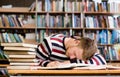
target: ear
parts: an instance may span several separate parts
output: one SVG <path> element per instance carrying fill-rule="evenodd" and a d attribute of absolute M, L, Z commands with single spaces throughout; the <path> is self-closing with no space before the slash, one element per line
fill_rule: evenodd
<path fill-rule="evenodd" d="M 76 45 L 78 45 L 80 42 L 80 40 L 74 40 Z"/>

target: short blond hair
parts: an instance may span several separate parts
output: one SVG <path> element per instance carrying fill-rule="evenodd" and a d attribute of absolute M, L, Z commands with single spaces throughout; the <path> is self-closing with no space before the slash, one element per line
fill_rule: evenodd
<path fill-rule="evenodd" d="M 98 48 L 97 50 L 97 45 L 95 41 L 89 38 L 85 37 L 82 37 L 78 40 L 80 40 L 80 44 L 79 42 L 78 47 L 79 47 L 83 49 L 83 53 L 82 58 L 83 60 L 87 60 L 91 58 L 95 53 L 96 51 L 97 53 Z"/>

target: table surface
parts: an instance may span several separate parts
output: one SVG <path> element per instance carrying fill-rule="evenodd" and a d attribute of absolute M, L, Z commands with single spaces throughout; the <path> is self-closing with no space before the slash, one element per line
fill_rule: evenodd
<path fill-rule="evenodd" d="M 8 70 L 8 73 L 12 75 L 22 74 L 27 75 L 31 75 L 29 74 L 36 75 L 120 75 L 120 70 L 106 70 L 108 69 L 104 70 L 81 70 L 75 69 L 77 70 Z"/>
<path fill-rule="evenodd" d="M 64 69 L 60 70 L 31 70 L 33 69 L 27 70 L 18 70 L 8 69 L 8 73 L 12 75 L 19 75 L 17 74 L 26 75 L 49 75 L 47 76 L 54 75 L 120 75 L 120 68 L 119 70 L 115 70 L 111 69 L 112 70 L 105 69 L 95 70 L 97 69 L 91 70 L 77 69 L 68 69 L 62 70 Z M 116 63 L 118 64 L 114 63 L 111 65 L 119 65 L 120 67 L 120 63 Z"/>

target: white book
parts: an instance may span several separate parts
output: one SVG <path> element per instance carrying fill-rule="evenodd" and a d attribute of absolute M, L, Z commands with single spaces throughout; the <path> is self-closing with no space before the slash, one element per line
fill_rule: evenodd
<path fill-rule="evenodd" d="M 59 11 L 62 11 L 63 9 L 63 0 L 62 0 L 58 3 L 60 3 L 59 9 L 60 7 Z"/>
<path fill-rule="evenodd" d="M 75 24 L 75 17 L 74 19 L 75 15 L 73 13 L 72 16 L 72 26 L 74 29 L 76 25 Z"/>
<path fill-rule="evenodd" d="M 36 36 L 35 33 L 25 33 L 25 39 L 31 39 L 35 40 L 36 37 L 34 36 Z M 32 37 L 31 38 L 31 36 L 32 36 Z"/>
<path fill-rule="evenodd" d="M 10 63 L 11 67 L 13 64 L 13 66 L 17 65 L 15 66 L 30 66 L 39 65 L 39 63 L 33 63 L 35 62 L 31 63 L 25 63 L 17 62 L 19 63 L 15 62 L 14 63 Z"/>
<path fill-rule="evenodd" d="M 36 10 L 39 12 L 43 11 L 42 10 L 42 1 L 38 1 Z"/>
<path fill-rule="evenodd" d="M 87 70 L 106 70 L 104 69 L 112 70 L 110 69 L 115 70 L 120 70 L 120 66 L 107 65 L 92 65 L 94 66 L 82 67 L 77 67 L 73 69 L 79 69 L 84 70 L 82 69 Z"/>
<path fill-rule="evenodd" d="M 7 69 L 14 70 L 23 70 L 30 69 L 32 69 L 30 68 L 34 66 L 19 66 L 13 65 L 15 66 L 7 66 Z"/>
<path fill-rule="evenodd" d="M 10 62 L 19 62 L 23 63 L 34 62 L 38 62 L 40 60 L 34 59 L 28 59 L 30 58 L 27 59 L 15 58 L 16 59 L 12 58 L 14 59 L 9 59 Z"/>
<path fill-rule="evenodd" d="M 109 26 L 109 28 L 115 28 L 114 25 L 114 21 L 112 16 L 108 16 Z"/>
<path fill-rule="evenodd" d="M 35 55 L 8 55 L 9 58 L 34 58 L 35 60 Z"/>
<path fill-rule="evenodd" d="M 12 47 L 28 47 L 33 48 L 37 48 L 37 45 L 35 44 L 23 43 L 1 43 L 1 46 L 5 46 Z"/>
<path fill-rule="evenodd" d="M 11 5 L 2 5 L 2 8 L 12 8 L 14 6 L 10 4 Z"/>
<path fill-rule="evenodd" d="M 15 51 L 11 50 L 9 51 L 5 51 L 3 52 L 7 55 L 36 55 L 36 52 L 30 51 Z"/>
<path fill-rule="evenodd" d="M 36 49 L 35 48 L 23 47 L 4 47 L 5 52 L 7 50 L 20 51 L 36 51 Z"/>
<path fill-rule="evenodd" d="M 73 69 L 84 69 L 89 70 L 87 69 L 92 70 L 97 70 L 95 69 L 99 70 L 102 69 L 106 69 L 106 65 L 92 65 L 94 66 L 82 67 L 77 67 Z"/>

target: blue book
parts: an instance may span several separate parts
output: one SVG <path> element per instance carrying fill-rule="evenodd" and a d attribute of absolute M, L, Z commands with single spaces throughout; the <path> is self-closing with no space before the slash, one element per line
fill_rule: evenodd
<path fill-rule="evenodd" d="M 85 23 L 86 23 L 85 27 L 88 28 L 89 26 L 89 19 L 87 15 L 85 18 Z"/>
<path fill-rule="evenodd" d="M 51 11 L 51 4 L 50 0 L 47 0 L 47 11 Z"/>
<path fill-rule="evenodd" d="M 116 30 L 112 30 L 112 34 L 110 43 L 113 44 L 117 43 L 118 41 L 118 31 Z"/>
<path fill-rule="evenodd" d="M 41 15 L 42 21 L 41 19 L 42 23 L 42 27 L 45 27 L 46 25 L 46 16 L 45 15 Z"/>
<path fill-rule="evenodd" d="M 15 26 L 11 16 L 8 16 L 8 19 L 10 27 L 14 27 Z"/>
<path fill-rule="evenodd" d="M 100 30 L 99 37 L 99 43 L 104 44 L 108 44 L 108 35 L 107 30 L 102 30 L 101 32 Z"/>
<path fill-rule="evenodd" d="M 74 27 L 77 27 L 77 23 L 76 25 L 77 21 L 77 17 L 78 16 L 74 15 Z"/>
<path fill-rule="evenodd" d="M 95 4 L 95 12 L 98 12 L 98 2 L 94 2 Z"/>
<path fill-rule="evenodd" d="M 37 27 L 42 27 L 41 16 L 39 14 L 37 17 Z"/>
<path fill-rule="evenodd" d="M 114 48 L 111 48 L 112 60 L 117 60 L 117 57 L 116 52 Z"/>
<path fill-rule="evenodd" d="M 22 42 L 22 41 L 16 32 L 15 34 L 14 32 L 14 36 L 17 42 Z"/>

